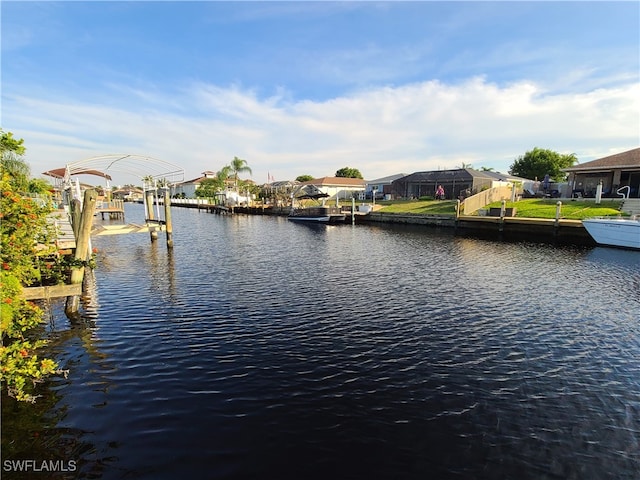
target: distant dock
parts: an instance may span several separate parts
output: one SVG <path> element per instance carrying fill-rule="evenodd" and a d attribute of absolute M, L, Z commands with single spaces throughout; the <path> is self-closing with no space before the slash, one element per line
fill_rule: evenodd
<path fill-rule="evenodd" d="M 100 214 L 102 219 L 104 220 L 106 215 L 108 215 L 110 219 L 124 219 L 124 200 L 112 200 L 110 201 L 97 201 L 96 205 L 95 214 Z"/>

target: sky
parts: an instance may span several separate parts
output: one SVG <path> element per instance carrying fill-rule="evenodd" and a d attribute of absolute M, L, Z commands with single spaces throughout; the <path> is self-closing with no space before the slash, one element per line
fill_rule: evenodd
<path fill-rule="evenodd" d="M 253 173 L 240 175 L 261 184 L 271 180 L 294 180 L 298 175 L 331 176 L 342 167 L 357 168 L 368 181 L 399 173 L 473 166 L 506 173 L 516 159 L 536 147 L 575 154 L 581 163 L 640 146 L 640 2 L 457 2 L 414 1 L 408 2 L 143 1 L 1 1 L 1 128 L 24 140 L 32 175 L 106 154 L 136 154 L 184 168 L 184 179 L 198 178 L 205 171 L 217 171 L 236 157 L 246 160 Z M 115 171 L 113 184 L 142 183 Z"/>

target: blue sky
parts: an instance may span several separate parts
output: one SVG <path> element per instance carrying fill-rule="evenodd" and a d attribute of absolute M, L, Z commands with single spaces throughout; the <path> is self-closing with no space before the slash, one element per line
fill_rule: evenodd
<path fill-rule="evenodd" d="M 455 168 L 465 164 L 506 172 L 515 159 L 536 146 L 574 154 L 583 162 L 640 146 L 640 4 L 636 2 L 218 2 L 48 2 L 2 1 L 2 128 L 25 140 L 33 174 L 91 157 L 114 153 L 133 153 L 183 166 L 187 180 L 228 164 L 236 156 L 247 160 L 256 182 L 265 183 L 269 174 L 279 181 L 302 175 L 326 176 L 345 166 L 358 168 L 367 179 L 422 170 Z M 114 183 L 140 183 L 115 174 Z"/>

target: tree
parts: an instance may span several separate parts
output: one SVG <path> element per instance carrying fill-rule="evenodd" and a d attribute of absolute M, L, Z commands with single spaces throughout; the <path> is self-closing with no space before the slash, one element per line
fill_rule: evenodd
<path fill-rule="evenodd" d="M 243 172 L 247 172 L 252 175 L 252 170 L 248 165 L 246 160 L 238 158 L 239 157 L 235 157 L 231 162 L 230 166 L 231 172 L 233 175 L 236 189 L 237 189 L 238 179 L 238 174 Z"/>
<path fill-rule="evenodd" d="M 335 175 L 336 177 L 353 178 L 363 179 L 363 177 L 359 170 L 354 168 L 346 167 L 344 167 L 336 171 Z"/>
<path fill-rule="evenodd" d="M 11 132 L 5 132 L 0 129 L 0 174 L 7 174 L 13 186 L 19 191 L 26 192 L 28 189 L 30 174 L 30 167 L 21 157 L 25 154 L 26 149 L 23 144 L 23 139 L 16 140 Z"/>
<path fill-rule="evenodd" d="M 303 175 L 297 176 L 295 180 L 299 182 L 304 182 L 312 180 L 314 178 L 312 175 L 305 174 Z"/>
<path fill-rule="evenodd" d="M 195 193 L 197 197 L 208 198 L 213 198 L 218 193 L 223 192 L 226 188 L 227 182 L 231 175 L 232 167 L 227 165 L 225 166 L 217 172 L 215 177 L 204 179 L 200 184 Z"/>
<path fill-rule="evenodd" d="M 220 184 L 216 178 L 208 178 L 201 181 L 198 187 L 195 191 L 195 196 L 201 198 L 211 198 L 215 197 L 216 193 L 220 192 Z"/>
<path fill-rule="evenodd" d="M 40 178 L 32 178 L 28 184 L 27 190 L 29 193 L 42 194 L 50 194 L 52 188 L 53 188 L 51 184 L 45 180 Z"/>
<path fill-rule="evenodd" d="M 562 169 L 571 167 L 578 162 L 577 158 L 575 154 L 561 154 L 552 150 L 535 147 L 533 150 L 526 152 L 524 156 L 520 156 L 510 167 L 509 174 L 530 179 L 542 179 L 548 174 L 551 179 L 555 181 L 564 181 L 567 175 Z"/>
<path fill-rule="evenodd" d="M 6 151 L 13 152 L 17 155 L 22 155 L 26 152 L 26 148 L 23 144 L 24 142 L 23 138 L 18 140 L 13 138 L 13 132 L 5 132 L 0 128 L 0 151 L 3 155 Z"/>

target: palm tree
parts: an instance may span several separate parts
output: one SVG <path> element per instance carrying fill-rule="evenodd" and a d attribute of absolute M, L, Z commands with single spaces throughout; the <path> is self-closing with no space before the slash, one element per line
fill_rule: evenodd
<path fill-rule="evenodd" d="M 226 183 L 230 176 L 232 171 L 232 167 L 227 165 L 221 168 L 216 174 L 215 178 L 219 191 L 224 191 L 226 188 Z M 237 178 L 236 181 L 237 183 Z"/>
<path fill-rule="evenodd" d="M 233 174 L 236 191 L 238 184 L 238 174 L 242 172 L 249 172 L 249 174 L 252 174 L 252 170 L 248 165 L 246 160 L 239 158 L 235 156 L 230 165 L 230 169 Z"/>

